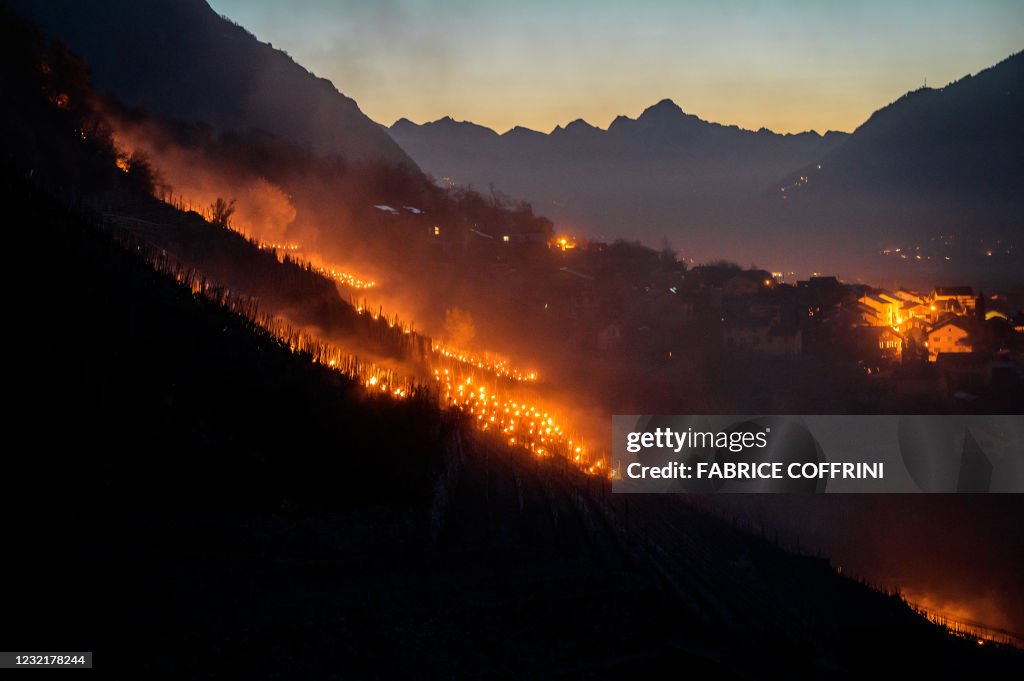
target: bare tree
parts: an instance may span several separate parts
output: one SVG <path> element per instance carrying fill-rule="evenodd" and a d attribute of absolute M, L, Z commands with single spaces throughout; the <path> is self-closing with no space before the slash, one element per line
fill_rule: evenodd
<path fill-rule="evenodd" d="M 231 223 L 231 219 L 235 211 L 235 200 L 233 199 L 229 202 L 219 196 L 210 207 L 210 221 L 213 225 L 226 228 L 230 227 Z"/>

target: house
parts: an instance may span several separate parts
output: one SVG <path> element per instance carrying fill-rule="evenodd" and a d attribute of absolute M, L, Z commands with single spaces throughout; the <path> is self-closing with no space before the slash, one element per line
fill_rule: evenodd
<path fill-rule="evenodd" d="M 874 341 L 880 355 L 886 358 L 897 360 L 901 358 L 904 342 L 903 338 L 891 328 L 880 328 Z"/>
<path fill-rule="evenodd" d="M 848 346 L 857 357 L 876 363 L 882 360 L 900 361 L 904 347 L 904 338 L 889 326 L 861 326 L 853 329 L 849 333 Z"/>
<path fill-rule="evenodd" d="M 949 312 L 959 315 L 965 315 L 974 311 L 976 300 L 972 287 L 962 286 L 955 286 L 951 287 L 937 287 L 933 290 L 931 303 L 938 313 Z"/>
<path fill-rule="evenodd" d="M 903 301 L 884 292 L 877 292 L 860 297 L 858 301 L 864 311 L 864 320 L 868 325 L 877 326 L 898 327 L 903 320 L 901 312 L 903 305 Z"/>
<path fill-rule="evenodd" d="M 726 347 L 741 349 L 756 354 L 781 357 L 796 357 L 802 355 L 802 332 L 796 324 L 781 324 L 772 319 L 745 317 L 726 322 L 723 326 L 723 342 Z"/>
<path fill-rule="evenodd" d="M 915 291 L 911 291 L 906 289 L 899 289 L 895 292 L 895 296 L 906 303 L 911 303 L 917 305 L 922 305 L 926 304 L 925 298 Z"/>
<path fill-rule="evenodd" d="M 750 296 L 754 295 L 758 292 L 759 288 L 758 282 L 748 277 L 736 275 L 725 281 L 723 289 L 726 296 L 734 297 L 739 296 Z"/>
<path fill-rule="evenodd" d="M 755 295 L 763 288 L 769 288 L 772 284 L 770 273 L 762 270 L 747 270 L 726 279 L 723 285 L 723 289 L 726 296 L 735 297 L 751 296 Z"/>
<path fill-rule="evenodd" d="M 970 333 L 965 323 L 955 317 L 946 319 L 932 328 L 927 335 L 927 344 L 929 356 L 929 361 L 935 361 L 940 353 L 968 353 L 973 351 L 973 346 L 970 339 Z"/>
<path fill-rule="evenodd" d="M 934 321 L 936 316 L 935 306 L 924 303 L 905 302 L 901 311 L 901 315 L 905 322 L 915 321 L 926 324 Z"/>
<path fill-rule="evenodd" d="M 813 276 L 806 280 L 797 281 L 797 290 L 802 294 L 803 302 L 808 308 L 816 308 L 820 311 L 829 310 L 834 308 L 847 299 L 848 289 L 834 276 Z"/>

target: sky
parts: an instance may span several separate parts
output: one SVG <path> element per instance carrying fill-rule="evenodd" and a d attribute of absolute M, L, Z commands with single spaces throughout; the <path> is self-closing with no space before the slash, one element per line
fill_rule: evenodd
<path fill-rule="evenodd" d="M 546 0 L 288 0 L 208 0 L 213 8 L 280 49 L 357 101 L 366 115 L 387 125 L 402 117 L 421 123 L 447 116 L 484 125 L 502 132 L 518 124 L 545 132 L 579 118 L 604 128 L 620 113 L 633 117 L 665 97 L 704 119 L 754 129 L 765 127 L 781 132 L 853 130 L 877 109 L 925 83 L 935 88 L 987 67 L 1024 48 L 1024 3 L 1020 0 L 846 0 L 685 0 L 669 1 Z"/>

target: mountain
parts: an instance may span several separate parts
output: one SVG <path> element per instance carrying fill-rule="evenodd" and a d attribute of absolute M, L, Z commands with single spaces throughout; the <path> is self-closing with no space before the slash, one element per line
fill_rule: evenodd
<path fill-rule="evenodd" d="M 903 280 L 1021 282 L 1024 248 L 1024 54 L 1019 52 L 994 66 L 938 89 L 922 88 L 907 94 L 876 112 L 843 143 L 813 163 L 783 177 L 774 191 L 775 206 L 764 211 L 780 224 L 800 226 L 830 225 L 834 234 L 843 234 L 851 248 L 861 249 L 867 266 L 887 271 L 889 277 Z"/>
<path fill-rule="evenodd" d="M 402 119 L 390 127 L 391 134 L 428 173 L 525 197 L 565 229 L 598 238 L 638 238 L 654 246 L 665 236 L 686 256 L 700 261 L 723 256 L 803 276 L 818 271 L 881 282 L 931 286 L 937 281 L 1020 282 L 1024 239 L 1024 53 L 1017 53 L 999 64 L 938 89 L 921 88 L 877 111 L 853 133 L 779 135 L 765 129 L 751 131 L 704 121 L 666 99 L 647 109 L 636 119 L 618 116 L 605 131 L 579 120 L 546 134 L 517 127 L 502 135 L 450 119 L 418 125 Z"/>
<path fill-rule="evenodd" d="M 840 146 L 797 174 L 806 178 L 800 185 L 805 195 L 839 191 L 906 193 L 928 196 L 939 194 L 959 196 L 983 196 L 989 199 L 1022 198 L 1021 183 L 1024 173 L 1024 52 L 1019 52 L 996 65 L 937 89 L 923 88 L 908 93 L 889 105 L 877 111 Z"/>
<path fill-rule="evenodd" d="M 450 171 L 461 157 L 466 165 L 489 159 L 541 163 L 567 151 L 611 161 L 622 155 L 639 162 L 669 159 L 681 168 L 697 160 L 717 160 L 730 163 L 738 170 L 745 163 L 761 162 L 768 166 L 784 166 L 795 159 L 815 158 L 833 148 L 846 136 L 842 133 L 830 132 L 823 136 L 813 132 L 781 135 L 763 128 L 757 132 L 705 121 L 684 111 L 671 100 L 666 99 L 648 108 L 636 119 L 618 115 L 606 131 L 578 118 L 564 126 L 557 126 L 548 134 L 518 126 L 503 134 L 471 122 L 458 122 L 449 117 L 419 125 L 404 118 L 397 121 L 390 128 L 391 135 L 415 156 L 421 156 L 427 168 L 436 173 Z M 770 168 L 758 169 L 770 177 Z"/>
<path fill-rule="evenodd" d="M 428 173 L 478 187 L 491 186 L 532 202 L 540 211 L 571 227 L 587 228 L 591 235 L 638 237 L 656 243 L 662 234 L 678 236 L 683 222 L 720 223 L 754 212 L 746 205 L 751 197 L 759 197 L 783 175 L 830 152 L 846 138 L 843 133 L 781 135 L 765 129 L 752 131 L 705 121 L 666 99 L 646 109 L 637 119 L 619 115 L 605 131 L 581 119 L 544 133 L 519 127 L 502 134 L 475 124 L 444 119 L 419 125 L 402 118 L 389 128 L 392 135 Z"/>
<path fill-rule="evenodd" d="M 112 91 L 123 103 L 188 121 L 234 130 L 262 129 L 312 149 L 313 153 L 339 155 L 351 161 L 382 160 L 391 164 L 413 163 L 379 126 L 362 113 L 355 101 L 341 94 L 330 81 L 315 76 L 289 57 L 218 14 L 203 0 L 96 0 L 85 3 L 69 0 L 13 0 L 12 7 L 40 24 L 50 34 L 65 40 L 73 50 L 87 59 L 93 70 L 93 81 L 101 92 Z"/>
<path fill-rule="evenodd" d="M 7 296 L 13 370 L 6 374 L 11 429 L 33 434 L 32 447 L 11 450 L 7 472 L 21 482 L 5 492 L 5 582 L 0 638 L 23 651 L 43 640 L 66 650 L 89 650 L 112 677 L 191 678 L 196 676 L 397 678 L 512 677 L 662 678 L 692 669 L 699 678 L 862 678 L 884 665 L 901 676 L 1002 678 L 1021 663 L 1017 652 L 949 635 L 912 611 L 905 602 L 838 573 L 825 559 L 788 553 L 777 544 L 689 507 L 676 495 L 621 495 L 555 458 L 509 449 L 501 436 L 474 431 L 469 419 L 441 411 L 432 390 L 394 401 L 319 363 L 254 317 L 255 309 L 209 278 L 208 264 L 221 251 L 239 271 L 282 295 L 292 290 L 328 315 L 325 296 L 341 297 L 327 279 L 193 214 L 185 214 L 131 189 L 133 169 L 119 170 L 111 140 L 89 110 L 84 70 L 58 45 L 43 46 L 0 5 L 0 126 L 10 144 L 0 158 L 0 198 L 8 221 Z M 206 257 L 200 280 L 180 270 L 170 250 L 145 242 L 148 233 Z M 105 204 L 121 196 L 121 216 L 85 209 Z M 998 538 L 1011 554 L 1013 535 Z"/>
<path fill-rule="evenodd" d="M 81 217 L 69 212 L 0 162 L 0 195 L 14 224 L 34 226 L 11 235 L 16 252 L 45 257 L 46 268 L 29 258 L 12 259 L 19 288 L 10 298 L 23 332 L 14 334 L 14 357 L 59 357 L 76 348 L 74 372 L 59 361 L 37 362 L 11 373 L 12 423 L 35 434 L 34 449 L 10 456 L 9 471 L 24 482 L 8 494 L 6 573 L 21 588 L 5 590 L 3 638 L 22 650 L 41 639 L 81 643 L 116 676 L 195 677 L 198 672 L 259 678 L 328 677 L 339 669 L 359 678 L 418 678 L 570 676 L 585 667 L 588 678 L 661 678 L 692 668 L 704 679 L 864 677 L 884 664 L 931 678 L 1003 678 L 1021 663 L 1019 653 L 951 636 L 912 611 L 903 600 L 839 574 L 825 559 L 788 553 L 771 542 L 692 508 L 676 495 L 620 495 L 562 465 L 511 450 L 448 419 L 424 400 L 370 399 L 354 384 L 258 330 L 243 317 L 198 296 Z M 52 536 L 74 537 L 54 548 Z"/>

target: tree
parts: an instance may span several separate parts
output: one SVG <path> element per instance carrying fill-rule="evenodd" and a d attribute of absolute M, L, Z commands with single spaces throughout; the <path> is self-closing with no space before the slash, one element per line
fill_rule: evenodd
<path fill-rule="evenodd" d="M 125 160 L 126 174 L 129 189 L 132 193 L 140 195 L 154 195 L 161 181 L 159 175 L 147 157 L 144 153 L 133 153 Z"/>
<path fill-rule="evenodd" d="M 210 208 L 210 223 L 219 227 L 229 228 L 231 224 L 231 219 L 235 211 L 235 200 L 233 199 L 229 202 L 219 196 Z"/>

